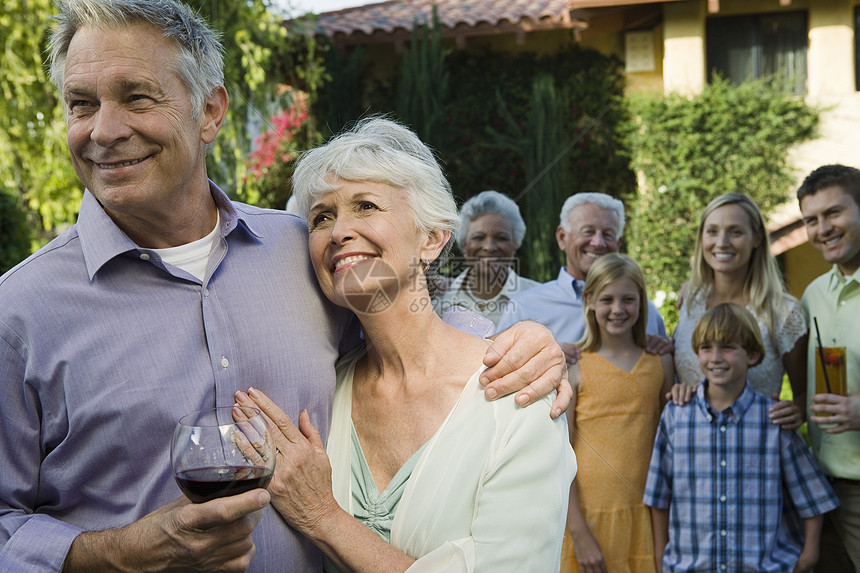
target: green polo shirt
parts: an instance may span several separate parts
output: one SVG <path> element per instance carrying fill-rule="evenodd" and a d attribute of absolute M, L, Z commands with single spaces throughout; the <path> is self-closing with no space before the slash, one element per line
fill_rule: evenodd
<path fill-rule="evenodd" d="M 822 346 L 844 346 L 847 350 L 847 388 L 849 393 L 860 393 L 860 283 L 856 277 L 844 277 L 835 265 L 832 270 L 815 279 L 804 292 L 801 303 L 809 316 L 810 330 L 808 354 L 808 406 L 811 405 L 811 398 L 815 393 L 815 355 L 818 343 L 813 319 L 817 319 Z M 826 473 L 837 478 L 860 480 L 860 431 L 850 431 L 833 435 L 824 432 L 815 424 L 809 423 L 809 432 L 813 453 Z"/>

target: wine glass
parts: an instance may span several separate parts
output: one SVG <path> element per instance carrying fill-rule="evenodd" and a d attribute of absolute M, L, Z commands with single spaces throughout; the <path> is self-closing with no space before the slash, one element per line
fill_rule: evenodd
<path fill-rule="evenodd" d="M 274 472 L 276 454 L 269 426 L 261 412 L 256 408 L 235 405 L 193 412 L 182 417 L 177 424 L 171 444 L 171 459 L 175 478 L 181 490 L 193 503 L 201 503 L 220 497 L 235 495 L 257 488 L 266 488 Z"/>

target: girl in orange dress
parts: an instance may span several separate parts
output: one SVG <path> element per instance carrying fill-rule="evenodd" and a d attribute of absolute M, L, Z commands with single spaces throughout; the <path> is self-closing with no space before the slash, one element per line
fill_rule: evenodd
<path fill-rule="evenodd" d="M 563 547 L 561 572 L 604 572 L 615 573 L 655 571 L 654 554 L 650 514 L 642 499 L 652 447 L 665 395 L 671 387 L 674 375 L 671 355 L 657 356 L 646 353 L 647 298 L 643 273 L 632 258 L 620 254 L 606 254 L 597 259 L 589 270 L 584 293 L 586 328 L 584 337 L 578 344 L 583 353 L 580 359 L 568 372 L 574 395 L 567 412 L 571 443 L 577 456 L 579 471 L 571 486 L 566 535 Z"/>

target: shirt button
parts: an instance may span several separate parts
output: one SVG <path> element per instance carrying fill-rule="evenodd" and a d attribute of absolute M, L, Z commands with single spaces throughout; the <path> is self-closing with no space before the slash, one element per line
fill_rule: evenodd
<path fill-rule="evenodd" d="M 226 369 L 229 365 L 229 362 L 227 358 L 226 357 L 222 357 L 221 362 L 221 366 Z"/>
<path fill-rule="evenodd" d="M 720 466 L 725 467 L 727 464 L 725 460 L 721 460 L 720 465 Z"/>
<path fill-rule="evenodd" d="M 727 498 L 725 495 L 721 495 L 719 499 L 720 499 L 721 502 L 726 502 Z"/>
<path fill-rule="evenodd" d="M 721 426 L 720 429 L 721 432 L 726 432 L 726 426 Z"/>
<path fill-rule="evenodd" d="M 725 530 L 721 530 L 721 533 L 720 531 L 721 536 L 725 537 L 727 535 L 727 531 Z"/>
<path fill-rule="evenodd" d="M 202 293 L 204 297 L 208 297 L 209 296 L 209 292 L 208 289 L 204 288 L 203 287 Z"/>
<path fill-rule="evenodd" d="M 846 301 L 841 301 L 840 304 L 841 306 L 845 306 L 846 305 Z"/>
<path fill-rule="evenodd" d="M 721 564 L 720 569 L 724 571 L 728 568 L 727 567 L 725 564 Z"/>
<path fill-rule="evenodd" d="M 146 261 L 147 261 L 150 259 L 150 255 L 147 253 L 141 253 L 140 255 L 140 259 Z"/>

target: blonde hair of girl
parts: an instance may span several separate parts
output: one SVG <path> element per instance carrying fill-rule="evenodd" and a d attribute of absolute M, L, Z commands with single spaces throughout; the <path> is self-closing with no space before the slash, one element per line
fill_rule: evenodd
<path fill-rule="evenodd" d="M 757 205 L 746 195 L 739 193 L 727 193 L 716 198 L 707 205 L 700 219 L 693 258 L 687 296 L 692 300 L 700 294 L 708 295 L 714 283 L 714 272 L 704 259 L 702 238 L 706 219 L 714 210 L 727 205 L 737 205 L 747 214 L 753 234 L 759 239 L 758 245 L 752 250 L 744 288 L 748 303 L 754 312 L 763 321 L 772 337 L 775 335 L 775 319 L 785 312 L 787 293 L 775 259 L 770 253 L 770 244 L 761 213 Z"/>
<path fill-rule="evenodd" d="M 648 307 L 648 301 L 644 276 L 638 264 L 629 256 L 617 253 L 610 253 L 600 257 L 593 263 L 588 272 L 584 292 L 586 326 L 584 336 L 577 344 L 582 352 L 591 352 L 599 350 L 602 344 L 600 331 L 594 310 L 588 307 L 588 303 L 596 299 L 602 290 L 611 283 L 624 278 L 628 278 L 636 285 L 639 295 L 639 316 L 632 328 L 633 340 L 636 345 L 644 349 L 646 345 L 646 331 Z"/>

